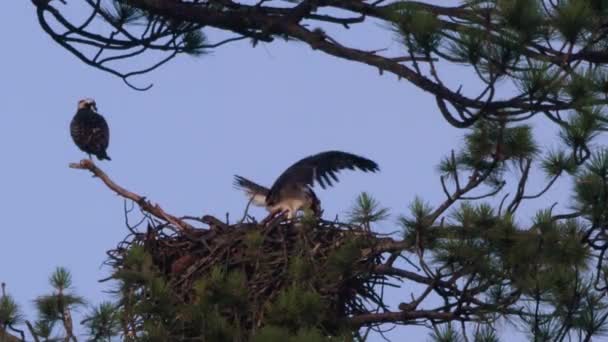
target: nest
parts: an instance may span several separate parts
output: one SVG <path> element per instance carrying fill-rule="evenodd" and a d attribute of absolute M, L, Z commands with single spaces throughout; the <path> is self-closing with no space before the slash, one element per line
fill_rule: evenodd
<path fill-rule="evenodd" d="M 381 252 L 375 248 L 383 239 L 366 229 L 341 223 L 305 218 L 301 220 L 260 224 L 253 222 L 228 225 L 212 217 L 205 217 L 202 221 L 209 225 L 209 229 L 198 229 L 186 232 L 173 230 L 171 225 L 151 220 L 145 233 L 139 232 L 131 235 L 115 249 L 109 252 L 112 267 L 117 271 L 125 267 L 125 259 L 132 246 L 141 246 L 150 256 L 155 268 L 169 285 L 173 297 L 180 302 L 189 303 L 196 301 L 196 287 L 199 280 L 209 278 L 215 270 L 220 269 L 227 272 L 237 271 L 244 275 L 246 287 L 247 314 L 240 316 L 238 325 L 253 330 L 263 326 L 269 307 L 281 294 L 294 285 L 314 292 L 320 296 L 330 312 L 329 319 L 322 322 L 324 331 L 331 333 L 346 322 L 349 316 L 366 313 L 385 307 L 378 286 L 387 283 L 387 277 L 373 272 L 382 260 Z"/>

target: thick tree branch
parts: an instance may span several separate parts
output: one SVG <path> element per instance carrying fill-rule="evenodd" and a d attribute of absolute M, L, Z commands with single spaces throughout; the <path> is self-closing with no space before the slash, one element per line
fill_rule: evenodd
<path fill-rule="evenodd" d="M 455 316 L 452 312 L 443 312 L 423 310 L 417 310 L 415 311 L 387 312 L 377 313 L 372 313 L 353 316 L 349 321 L 351 325 L 358 326 L 385 323 L 397 323 L 418 320 L 423 320 L 446 321 L 453 320 Z"/>
<path fill-rule="evenodd" d="M 136 203 L 145 211 L 159 219 L 172 224 L 176 227 L 183 231 L 189 231 L 195 229 L 194 227 L 181 219 L 165 212 L 158 204 L 153 205 L 143 196 L 139 195 L 124 188 L 117 184 L 112 180 L 99 168 L 89 159 L 84 159 L 77 163 L 70 163 L 69 168 L 88 170 L 95 176 L 101 180 L 106 186 L 120 196 L 131 200 Z"/>
<path fill-rule="evenodd" d="M 608 60 L 608 55 L 592 47 L 606 35 L 605 30 L 598 30 L 589 42 L 582 43 L 579 50 L 566 52 L 532 41 L 518 44 L 517 54 L 522 56 L 512 61 L 504 61 L 492 51 L 509 48 L 519 38 L 513 31 L 498 24 L 500 16 L 494 9 L 471 6 L 439 6 L 416 1 L 399 1 L 384 5 L 353 0 L 328 1 L 324 0 L 303 1 L 291 7 L 266 6 L 265 0 L 253 5 L 230 1 L 202 1 L 190 2 L 175 0 L 125 0 L 121 2 L 140 11 L 143 18 L 149 15 L 148 26 L 138 39 L 137 29 L 131 30 L 130 24 L 116 19 L 101 9 L 98 2 L 86 0 L 93 13 L 85 18 L 83 25 L 74 25 L 47 1 L 31 0 L 37 7 L 39 21 L 43 29 L 57 42 L 87 64 L 120 77 L 132 87 L 143 91 L 149 87 L 137 88 L 127 81 L 132 76 L 141 75 L 157 68 L 180 53 L 188 53 L 183 39 L 188 33 L 208 27 L 238 34 L 242 38 L 251 38 L 254 46 L 260 41 L 271 42 L 277 37 L 302 41 L 312 48 L 342 59 L 370 65 L 382 72 L 386 71 L 406 80 L 436 97 L 442 113 L 450 124 L 460 128 L 468 127 L 481 117 L 496 118 L 500 115 L 507 120 L 518 120 L 539 112 L 547 113 L 576 108 L 575 100 L 559 96 L 537 95 L 526 91 L 510 96 L 495 96 L 494 82 L 505 76 L 521 80 L 521 73 L 529 71 L 537 63 L 547 63 L 561 71 L 560 79 L 575 74 L 578 62 L 600 63 Z M 419 53 L 411 43 L 407 46 L 409 57 L 397 58 L 380 55 L 381 49 L 362 49 L 339 43 L 319 28 L 309 28 L 311 23 L 325 23 L 337 27 L 364 22 L 368 18 L 374 18 L 391 27 L 409 24 L 400 15 L 408 11 L 418 11 L 435 16 L 444 42 L 424 53 Z M 439 79 L 434 63 L 426 74 L 416 63 L 437 61 L 436 56 L 451 63 L 473 63 L 478 76 L 492 85 L 477 96 L 463 95 L 460 88 L 452 89 Z M 148 50 L 159 51 L 169 54 L 157 63 L 137 71 L 122 72 L 104 63 L 139 56 Z M 485 39 L 474 52 L 480 59 L 474 62 L 452 52 L 449 46 L 462 44 L 464 32 L 474 33 Z M 113 33 L 106 36 L 90 31 L 91 18 L 100 16 L 112 28 Z M 343 18 L 325 14 L 327 10 L 347 11 L 353 15 Z M 87 57 L 82 46 L 93 46 L 100 50 L 93 58 Z M 196 48 L 209 49 L 235 40 L 229 39 L 216 44 L 201 44 Z M 126 50 L 116 55 L 99 58 L 106 49 Z M 55 29 L 43 14 L 50 13 L 62 29 Z M 608 100 L 595 96 L 588 104 L 606 104 Z M 458 120 L 448 111 L 448 103 L 463 119 Z M 485 100 L 481 99 L 489 89 L 493 93 Z M 407 40 L 412 41 L 407 32 L 400 32 Z"/>

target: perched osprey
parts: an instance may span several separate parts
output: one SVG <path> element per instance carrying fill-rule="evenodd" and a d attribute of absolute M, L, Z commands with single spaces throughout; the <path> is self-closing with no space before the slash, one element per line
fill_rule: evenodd
<path fill-rule="evenodd" d="M 299 210 L 310 209 L 319 217 L 321 213 L 320 202 L 311 188 L 316 180 L 322 188 L 333 185 L 331 181 L 338 182 L 337 174 L 341 169 L 361 170 L 365 172 L 375 172 L 380 169 L 374 161 L 349 153 L 338 151 L 326 151 L 300 160 L 285 170 L 276 180 L 270 189 L 255 183 L 243 177 L 235 175 L 234 185 L 245 191 L 250 197 L 253 204 L 266 207 L 271 216 L 286 212 L 288 220 L 294 218 Z"/>
<path fill-rule="evenodd" d="M 88 154 L 90 159 L 92 154 L 96 156 L 99 160 L 112 160 L 107 154 L 106 150 L 109 144 L 109 128 L 105 119 L 98 113 L 95 101 L 87 98 L 83 99 L 78 102 L 77 112 L 70 123 L 70 132 L 74 142 L 80 149 Z"/>

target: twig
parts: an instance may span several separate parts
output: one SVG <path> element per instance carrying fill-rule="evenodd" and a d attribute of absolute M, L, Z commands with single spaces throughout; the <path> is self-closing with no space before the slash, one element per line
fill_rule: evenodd
<path fill-rule="evenodd" d="M 245 208 L 242 219 L 240 220 L 238 224 L 242 224 L 248 216 L 248 211 L 252 202 L 253 202 L 254 197 L 252 196 L 248 202 Z"/>
<path fill-rule="evenodd" d="M 35 333 L 34 327 L 32 325 L 29 320 L 26 320 L 25 323 L 34 341 L 35 342 L 40 342 L 39 338 L 38 337 Z"/>

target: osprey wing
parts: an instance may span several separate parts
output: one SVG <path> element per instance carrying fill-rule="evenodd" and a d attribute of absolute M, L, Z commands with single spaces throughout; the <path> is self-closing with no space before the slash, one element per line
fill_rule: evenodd
<path fill-rule="evenodd" d="M 269 190 L 269 189 L 238 175 L 235 175 L 234 180 L 234 186 L 239 189 L 245 191 L 247 195 L 251 198 L 254 205 L 261 206 L 266 206 L 266 200 Z"/>
<path fill-rule="evenodd" d="M 89 144 L 93 154 L 97 155 L 97 158 L 101 160 L 106 159 L 111 160 L 106 151 L 109 145 L 110 133 L 108 125 L 104 117 L 96 113 L 94 113 L 88 118 L 91 135 Z"/>
<path fill-rule="evenodd" d="M 365 172 L 374 172 L 379 171 L 378 165 L 372 160 L 346 152 L 336 151 L 327 151 L 301 159 L 287 169 L 280 175 L 272 186 L 268 195 L 270 202 L 274 202 L 278 199 L 281 189 L 287 185 L 296 184 L 304 186 L 312 186 L 316 180 L 320 184 L 322 188 L 333 185 L 331 181 L 338 182 L 337 174 L 340 170 L 347 169 L 354 170 L 358 169 Z"/>
<path fill-rule="evenodd" d="M 104 117 L 100 115 L 95 113 L 91 118 L 91 126 L 93 134 L 93 138 L 96 142 L 98 144 L 98 148 L 103 150 L 107 149 L 109 143 L 110 133 L 108 124 Z"/>

